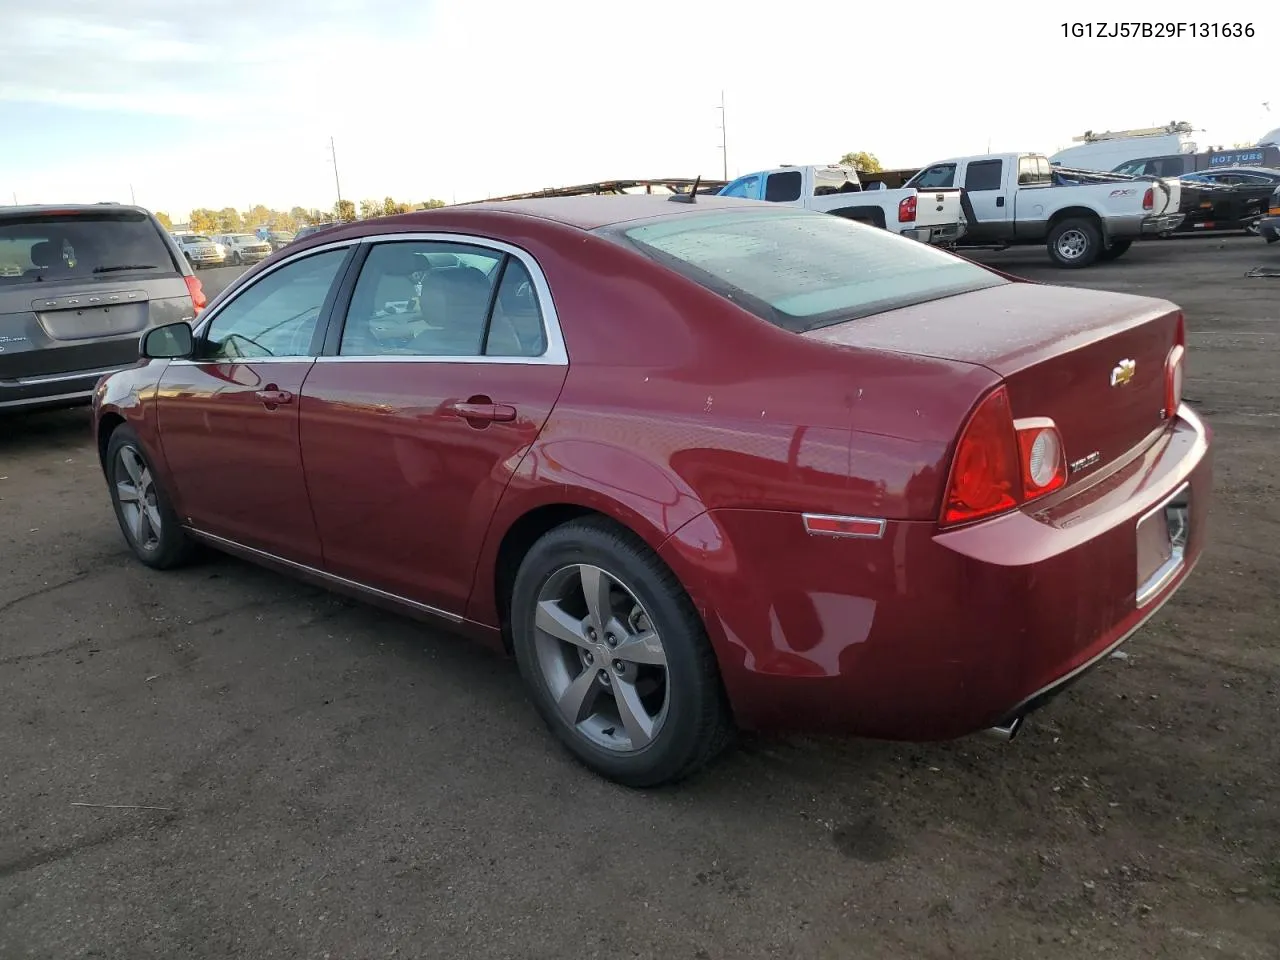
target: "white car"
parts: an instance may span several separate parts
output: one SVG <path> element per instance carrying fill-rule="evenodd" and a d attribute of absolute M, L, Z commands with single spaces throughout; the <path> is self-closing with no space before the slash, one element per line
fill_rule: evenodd
<path fill-rule="evenodd" d="M 245 233 L 224 234 L 215 239 L 227 249 L 231 264 L 237 265 L 257 263 L 270 255 L 273 251 L 270 243 L 262 240 L 253 234 Z"/>
<path fill-rule="evenodd" d="M 223 266 L 227 261 L 227 249 L 210 236 L 199 234 L 175 234 L 174 236 L 187 260 L 195 268 Z"/>

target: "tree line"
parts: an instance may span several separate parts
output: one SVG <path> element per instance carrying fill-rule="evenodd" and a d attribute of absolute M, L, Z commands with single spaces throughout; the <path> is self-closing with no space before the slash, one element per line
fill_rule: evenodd
<path fill-rule="evenodd" d="M 442 207 L 446 205 L 442 200 L 432 199 L 418 203 L 401 202 L 387 196 L 384 200 L 362 200 L 358 206 L 351 200 L 341 200 L 328 210 L 295 206 L 288 210 L 277 210 L 258 203 L 244 212 L 232 207 L 215 210 L 207 208 L 192 209 L 187 223 L 193 232 L 205 234 L 246 232 L 262 227 L 291 232 L 307 225 L 342 220 L 367 219 Z M 173 229 L 173 220 L 167 212 L 157 211 L 156 216 L 166 229 Z"/>
<path fill-rule="evenodd" d="M 198 208 L 191 211 L 189 218 L 190 229 L 197 233 L 231 233 L 251 231 L 260 226 L 292 232 L 303 226 L 336 220 L 347 221 L 380 217 L 442 207 L 446 205 L 443 200 L 431 199 L 416 204 L 398 201 L 390 196 L 380 201 L 368 199 L 357 204 L 349 200 L 341 200 L 328 210 L 295 206 L 287 211 L 274 209 L 258 204 L 243 212 L 231 207 L 220 209 Z M 875 155 L 864 151 L 846 153 L 839 162 L 867 173 L 881 172 L 882 167 Z M 156 216 L 167 230 L 173 228 L 172 218 L 165 212 L 157 211 Z"/>

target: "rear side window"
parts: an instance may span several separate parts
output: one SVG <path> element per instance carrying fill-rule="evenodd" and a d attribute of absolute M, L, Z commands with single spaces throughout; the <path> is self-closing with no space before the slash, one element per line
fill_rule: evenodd
<path fill-rule="evenodd" d="M 964 187 L 968 191 L 989 191 L 1001 189 L 1002 173 L 1002 159 L 972 162 L 967 167 Z"/>
<path fill-rule="evenodd" d="M 150 218 L 136 211 L 105 211 L 21 218 L 0 218 L 0 284 L 11 285 L 15 283 L 102 279 L 174 272 L 176 268 L 171 252 L 161 233 Z"/>
<path fill-rule="evenodd" d="M 1052 176 L 1051 169 L 1047 162 L 1041 163 L 1041 158 L 1033 156 L 1024 156 L 1019 158 L 1018 179 L 1019 185 L 1028 185 L 1045 184 L 1051 182 Z"/>
<path fill-rule="evenodd" d="M 788 171 L 769 175 L 766 181 L 765 200 L 769 202 L 794 202 L 800 198 L 802 191 L 802 174 L 798 171 Z"/>
<path fill-rule="evenodd" d="M 797 333 L 868 315 L 1007 283 L 995 274 L 922 243 L 833 216 L 805 211 L 739 211 L 731 213 L 677 215 L 614 233 L 664 265 L 722 295 L 773 324 Z"/>

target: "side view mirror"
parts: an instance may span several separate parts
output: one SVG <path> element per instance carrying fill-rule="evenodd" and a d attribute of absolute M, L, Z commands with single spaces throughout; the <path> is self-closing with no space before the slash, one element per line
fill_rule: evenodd
<path fill-rule="evenodd" d="M 179 321 L 151 329 L 145 333 L 141 339 L 139 347 L 140 357 L 144 359 L 180 359 L 190 357 L 194 351 L 194 339 L 192 329 L 186 321 Z"/>

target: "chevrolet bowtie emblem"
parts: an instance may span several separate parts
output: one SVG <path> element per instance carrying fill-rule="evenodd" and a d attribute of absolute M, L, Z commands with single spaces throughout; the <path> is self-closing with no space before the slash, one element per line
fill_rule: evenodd
<path fill-rule="evenodd" d="M 1135 375 L 1136 371 L 1136 362 L 1131 359 L 1123 359 L 1112 370 L 1110 378 L 1110 385 L 1113 387 L 1125 385 L 1131 381 Z"/>

